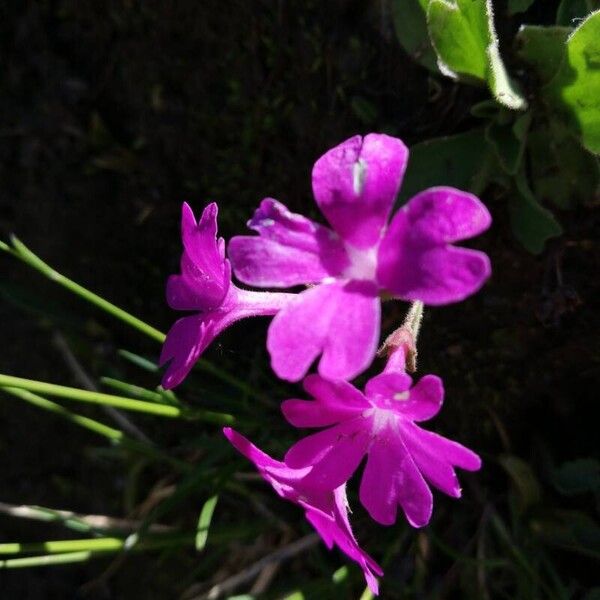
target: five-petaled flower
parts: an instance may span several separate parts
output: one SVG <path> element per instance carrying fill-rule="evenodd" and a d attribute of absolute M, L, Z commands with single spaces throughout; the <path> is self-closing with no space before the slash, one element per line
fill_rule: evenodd
<path fill-rule="evenodd" d="M 180 264 L 181 274 L 169 276 L 166 293 L 168 305 L 173 309 L 198 313 L 178 319 L 168 332 L 159 361 L 161 365 L 169 363 L 161 384 L 166 388 L 171 388 L 179 384 L 187 375 L 202 353 L 217 335 L 235 321 L 250 316 L 273 315 L 293 298 L 292 294 L 249 291 L 238 288 L 231 281 L 231 269 L 229 261 L 225 257 L 225 241 L 217 236 L 217 206 L 214 202 L 206 206 L 198 223 L 190 206 L 184 203 L 182 209 L 181 235 L 184 248 Z"/>
<path fill-rule="evenodd" d="M 383 572 L 374 560 L 360 548 L 352 532 L 348 518 L 348 504 L 344 484 L 333 490 L 319 490 L 306 484 L 306 475 L 311 471 L 310 467 L 301 469 L 292 469 L 284 463 L 274 459 L 260 450 L 244 437 L 230 428 L 225 428 L 223 432 L 227 438 L 238 451 L 254 463 L 261 476 L 274 488 L 278 495 L 299 505 L 304 509 L 306 518 L 313 526 L 329 549 L 335 545 L 360 566 L 370 589 L 377 595 L 378 585 L 375 575 L 382 576 Z"/>
<path fill-rule="evenodd" d="M 315 163 L 312 174 L 313 195 L 332 229 L 290 212 L 284 205 L 272 199 L 264 199 L 248 225 L 260 235 L 233 237 L 228 248 L 234 272 L 240 281 L 255 287 L 286 288 L 302 284 L 310 285 L 276 315 L 269 328 L 267 343 L 275 373 L 282 379 L 298 381 L 306 374 L 313 361 L 322 353 L 318 372 L 329 379 L 351 379 L 366 369 L 373 360 L 380 336 L 380 295 L 438 305 L 462 300 L 480 288 L 491 272 L 489 259 L 483 252 L 454 246 L 453 242 L 473 237 L 488 228 L 491 218 L 485 206 L 473 195 L 450 187 L 431 188 L 416 195 L 388 221 L 408 161 L 408 150 L 400 139 L 381 134 L 369 134 L 364 138 L 355 136 L 329 151 Z"/>
<path fill-rule="evenodd" d="M 397 505 L 401 506 L 410 524 L 419 527 L 426 525 L 431 517 L 433 501 L 428 482 L 450 496 L 459 497 L 461 492 L 454 468 L 458 467 L 472 471 L 480 469 L 481 460 L 474 452 L 455 442 L 419 427 L 414 423 L 428 420 L 437 414 L 441 407 L 444 393 L 441 378 L 427 374 L 413 388 L 411 377 L 405 373 L 391 371 L 383 373 L 367 381 L 364 394 L 344 380 L 330 381 L 316 375 L 310 375 L 304 381 L 305 390 L 314 397 L 314 401 L 286 400 L 281 408 L 288 421 L 296 427 L 331 427 L 302 439 L 289 449 L 284 460 L 289 467 L 297 469 L 312 467 L 305 479 L 307 484 L 317 489 L 330 490 L 345 484 L 357 468 L 364 456 L 368 456 L 359 491 L 360 500 L 374 520 L 385 525 L 392 525 L 396 519 Z"/>

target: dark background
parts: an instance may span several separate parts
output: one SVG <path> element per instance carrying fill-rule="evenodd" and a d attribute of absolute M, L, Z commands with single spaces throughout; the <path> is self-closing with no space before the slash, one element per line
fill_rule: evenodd
<path fill-rule="evenodd" d="M 274 196 L 294 210 L 319 218 L 311 198 L 310 169 L 325 150 L 354 134 L 382 130 L 402 138 L 409 146 L 425 139 L 465 131 L 473 125 L 469 106 L 487 97 L 485 91 L 433 77 L 406 57 L 395 38 L 388 1 L 115 1 L 43 1 L 4 2 L 0 8 L 0 239 L 13 233 L 58 270 L 166 332 L 174 317 L 162 298 L 166 275 L 177 270 L 180 248 L 178 228 L 181 201 L 187 200 L 198 213 L 208 201 L 218 201 L 220 232 L 226 237 L 239 232 L 262 196 Z M 553 482 L 555 465 L 597 454 L 596 388 L 600 366 L 597 339 L 599 287 L 598 214 L 587 207 L 560 216 L 566 232 L 539 256 L 529 255 L 511 236 L 504 199 L 490 189 L 482 197 L 495 217 L 492 229 L 472 244 L 489 252 L 495 274 L 481 293 L 461 304 L 427 311 L 419 346 L 420 373 L 439 373 L 446 382 L 447 404 L 435 428 L 481 452 L 486 467 L 478 476 L 464 476 L 465 500 L 456 503 L 436 495 L 437 533 L 459 554 L 476 555 L 470 540 L 485 515 L 501 514 L 518 549 L 535 556 L 540 547 L 569 597 L 578 598 L 594 583 L 593 553 L 548 541 L 539 520 L 556 510 L 592 515 L 596 502 L 592 494 L 562 496 Z M 0 372 L 78 386 L 54 340 L 60 331 L 92 377 L 128 370 L 115 356 L 120 347 L 157 359 L 158 346 L 90 307 L 11 258 L 0 256 Z M 127 466 L 95 450 L 103 444 L 82 431 L 5 395 L 0 400 L 0 501 L 120 516 L 126 511 L 121 500 L 128 476 Z M 94 598 L 176 598 L 200 557 L 190 552 L 181 556 L 132 558 L 86 594 Z M 433 552 L 424 581 L 416 582 L 416 549 L 422 538 L 412 535 L 388 570 L 391 583 L 382 597 L 484 597 L 461 586 L 460 562 Z M 69 598 L 107 569 L 107 559 L 82 565 L 0 573 L 0 598 Z M 236 325 L 208 351 L 209 359 L 266 389 L 273 381 L 264 352 L 265 321 Z M 69 535 L 62 529 L 0 516 L 0 542 L 60 539 Z M 489 570 L 486 584 L 490 598 L 514 596 L 517 560 L 508 548 L 492 545 L 492 555 L 506 558 L 509 567 Z M 135 421 L 168 449 L 194 433 L 188 428 L 141 417 Z M 379 560 L 385 552 L 378 529 L 357 513 L 366 548 Z M 541 1 L 522 19 L 537 23 L 552 22 L 557 3 Z M 518 25 L 497 2 L 497 22 L 503 39 L 510 40 Z M 504 456 L 517 457 L 530 473 L 511 476 L 501 464 Z M 265 494 L 271 507 L 300 522 L 298 511 Z M 294 576 L 310 577 L 314 567 L 311 558 L 295 562 Z M 405 306 L 386 307 L 386 328 L 400 320 Z M 318 551 L 334 572 L 343 562 L 339 555 Z M 522 488 L 531 484 L 531 475 L 541 491 L 531 504 Z M 181 517 L 193 523 L 199 506 L 192 499 Z M 274 589 L 286 590 L 285 568 Z M 151 387 L 159 382 L 157 375 L 143 382 Z M 264 419 L 281 420 L 274 409 Z M 217 428 L 206 428 L 217 439 Z"/>

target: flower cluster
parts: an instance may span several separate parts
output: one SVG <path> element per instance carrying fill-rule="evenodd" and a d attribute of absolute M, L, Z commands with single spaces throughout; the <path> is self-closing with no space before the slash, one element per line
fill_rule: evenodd
<path fill-rule="evenodd" d="M 292 399 L 282 403 L 283 416 L 296 428 L 322 428 L 292 445 L 282 461 L 274 460 L 234 430 L 224 429 L 225 436 L 239 452 L 249 459 L 280 496 L 303 507 L 306 517 L 329 547 L 336 545 L 362 568 L 371 591 L 378 593 L 376 575 L 383 575 L 379 566 L 359 547 L 349 524 L 346 484 L 367 456 L 359 491 L 360 501 L 374 520 L 386 526 L 395 523 L 399 506 L 412 526 L 421 528 L 430 521 L 433 503 L 430 485 L 455 498 L 462 494 L 454 469 L 479 470 L 481 461 L 474 451 L 417 425 L 434 417 L 442 406 L 444 391 L 440 377 L 425 374 L 415 385 L 407 372 L 407 359 L 415 350 L 412 330 L 405 326 L 387 339 L 388 361 L 382 373 L 370 379 L 362 392 L 348 382 L 371 366 L 380 342 L 381 298 L 390 298 L 434 306 L 460 301 L 479 289 L 491 273 L 489 259 L 484 253 L 452 244 L 486 231 L 492 221 L 486 208 L 474 195 L 449 187 L 434 187 L 418 194 L 390 216 L 408 160 L 408 150 L 400 139 L 380 134 L 353 137 L 327 152 L 315 163 L 312 174 L 314 197 L 330 227 L 291 212 L 277 200 L 265 198 L 247 225 L 258 235 L 232 237 L 226 255 L 224 239 L 217 237 L 217 204 L 207 205 L 198 223 L 187 203 L 183 205 L 181 273 L 168 278 L 166 299 L 172 308 L 193 313 L 178 320 L 169 331 L 159 362 L 167 365 L 162 384 L 168 389 L 180 384 L 209 343 L 225 328 L 244 316 L 274 316 L 268 329 L 267 346 L 275 374 L 283 380 L 300 381 L 312 400 Z M 305 285 L 300 293 L 246 290 L 232 284 L 232 270 L 239 282 L 255 288 L 282 289 Z M 306 375 L 319 356 L 318 374 Z"/>

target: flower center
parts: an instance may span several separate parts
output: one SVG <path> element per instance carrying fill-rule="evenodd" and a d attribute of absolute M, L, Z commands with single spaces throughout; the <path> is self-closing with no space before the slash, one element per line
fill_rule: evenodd
<path fill-rule="evenodd" d="M 376 281 L 377 256 L 378 245 L 367 249 L 360 249 L 345 243 L 345 249 L 351 264 L 343 271 L 343 276 L 349 279 L 356 280 L 361 280 Z"/>
<path fill-rule="evenodd" d="M 372 407 L 363 413 L 364 417 L 373 416 L 373 429 L 372 434 L 377 435 L 383 428 L 392 427 L 396 428 L 402 417 L 393 409 L 397 407 L 398 400 L 404 400 L 408 399 L 409 391 L 397 394 L 392 398 L 387 398 L 380 396 L 369 398 Z"/>

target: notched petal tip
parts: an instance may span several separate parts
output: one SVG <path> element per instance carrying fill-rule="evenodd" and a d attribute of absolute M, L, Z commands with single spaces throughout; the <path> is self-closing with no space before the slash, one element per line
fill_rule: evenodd
<path fill-rule="evenodd" d="M 401 140 L 382 134 L 370 134 L 363 138 L 356 136 L 331 149 L 316 161 L 312 173 L 313 192 L 317 203 L 336 232 L 348 243 L 357 248 L 367 248 L 374 247 L 380 239 L 396 196 L 407 164 L 408 150 Z"/>

